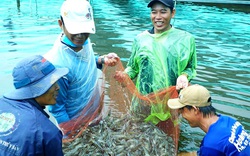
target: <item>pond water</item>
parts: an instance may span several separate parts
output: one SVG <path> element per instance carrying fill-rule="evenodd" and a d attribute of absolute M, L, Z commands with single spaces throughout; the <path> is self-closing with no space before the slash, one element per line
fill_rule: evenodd
<path fill-rule="evenodd" d="M 177 3 L 176 9 L 177 9 L 176 15 L 172 22 L 175 27 L 188 31 L 196 37 L 198 61 L 197 77 L 191 82 L 203 85 L 209 89 L 212 95 L 213 101 L 213 105 L 217 108 L 219 113 L 232 116 L 236 118 L 244 125 L 248 132 L 250 132 L 250 22 L 249 24 L 250 14 L 246 11 L 241 11 L 229 8 L 219 7 L 211 5 L 208 6 L 188 3 Z M 45 0 L 41 1 L 33 0 L 22 0 L 19 7 L 16 1 L 12 0 L 1 1 L 0 13 L 0 32 L 1 36 L 0 41 L 0 96 L 6 92 L 13 88 L 11 73 L 14 66 L 19 60 L 27 56 L 35 54 L 43 54 L 51 48 L 60 31 L 57 22 L 59 15 L 60 6 L 63 0 Z M 121 58 L 125 65 L 129 58 L 132 42 L 135 36 L 146 29 L 151 29 L 150 14 L 150 10 L 146 7 L 148 0 L 90 0 L 93 6 L 97 32 L 90 37 L 95 44 L 93 47 L 95 51 L 101 54 L 109 52 L 116 52 Z M 204 133 L 197 128 L 190 128 L 187 122 L 183 121 L 181 129 L 180 144 L 180 151 L 190 151 L 197 150 Z"/>

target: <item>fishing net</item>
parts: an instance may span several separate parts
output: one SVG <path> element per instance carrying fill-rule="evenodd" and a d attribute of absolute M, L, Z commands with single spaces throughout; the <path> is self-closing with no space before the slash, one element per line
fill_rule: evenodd
<path fill-rule="evenodd" d="M 58 124 L 64 135 L 63 142 L 64 155 L 163 155 L 177 155 L 179 134 L 178 113 L 176 110 L 170 110 L 167 106 L 167 100 L 170 98 L 175 98 L 179 96 L 174 86 L 168 88 L 164 88 L 155 93 L 151 93 L 143 96 L 136 88 L 133 81 L 128 76 L 123 83 L 117 82 L 114 77 L 116 71 L 125 71 L 122 62 L 119 62 L 115 67 L 109 67 L 105 66 L 103 70 L 103 75 L 99 81 L 99 87 L 101 87 L 101 92 L 96 92 L 96 94 L 101 94 L 101 98 L 99 106 L 92 115 L 84 115 L 88 110 L 96 99 L 94 97 L 89 103 L 80 113 L 77 117 L 70 120 L 70 121 Z M 155 123 L 145 120 L 150 113 L 150 107 L 159 104 L 165 104 L 164 111 L 168 116 L 166 121 L 160 121 Z M 131 108 L 134 102 L 139 105 L 137 111 Z"/>

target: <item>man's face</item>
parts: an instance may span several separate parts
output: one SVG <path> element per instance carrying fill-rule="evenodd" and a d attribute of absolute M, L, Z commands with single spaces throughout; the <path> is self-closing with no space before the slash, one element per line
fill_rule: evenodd
<path fill-rule="evenodd" d="M 54 83 L 44 94 L 34 99 L 42 106 L 48 105 L 52 105 L 56 103 L 56 99 L 58 94 L 59 87 L 57 83 Z"/>
<path fill-rule="evenodd" d="M 64 29 L 64 33 L 75 45 L 82 46 L 87 39 L 88 39 L 89 35 L 89 33 L 85 33 L 75 34 L 71 34 L 66 30 L 68 29 Z"/>
<path fill-rule="evenodd" d="M 187 107 L 182 107 L 184 108 L 179 109 L 179 111 L 184 119 L 186 119 L 191 127 L 198 127 L 199 125 L 199 117 L 198 115 L 200 114 L 198 109 L 196 107 L 192 107 L 192 109 L 188 109 Z"/>
<path fill-rule="evenodd" d="M 72 42 L 76 45 L 78 45 L 80 48 L 88 38 L 90 34 L 88 33 L 72 34 L 69 33 L 64 24 L 60 19 L 59 24 L 62 29 L 64 33 L 68 38 Z"/>
<path fill-rule="evenodd" d="M 155 3 L 154 3 L 151 9 L 151 20 L 153 25 L 155 29 L 155 33 L 158 34 L 170 29 L 171 27 L 170 22 L 172 17 L 174 17 L 175 11 L 174 9 L 172 13 L 170 9 L 161 3 L 157 2 Z"/>

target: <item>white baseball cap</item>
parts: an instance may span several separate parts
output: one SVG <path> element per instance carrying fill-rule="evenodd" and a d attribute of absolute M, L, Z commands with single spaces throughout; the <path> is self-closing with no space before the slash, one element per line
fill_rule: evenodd
<path fill-rule="evenodd" d="M 65 26 L 67 30 L 70 34 L 89 33 L 94 34 L 95 32 L 95 25 L 94 21 L 93 12 L 92 8 L 90 4 L 87 0 L 65 0 L 62 5 L 61 10 L 61 15 Z"/>

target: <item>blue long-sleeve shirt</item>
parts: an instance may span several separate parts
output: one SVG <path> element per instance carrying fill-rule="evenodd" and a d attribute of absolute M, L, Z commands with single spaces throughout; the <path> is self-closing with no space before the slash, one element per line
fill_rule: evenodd
<path fill-rule="evenodd" d="M 0 99 L 0 156 L 11 156 L 16 155 L 29 156 L 33 155 L 40 156 L 63 156 L 62 147 L 62 132 L 49 120 L 48 115 L 38 103 L 34 99 L 24 100 L 12 100 L 4 97 Z"/>

